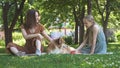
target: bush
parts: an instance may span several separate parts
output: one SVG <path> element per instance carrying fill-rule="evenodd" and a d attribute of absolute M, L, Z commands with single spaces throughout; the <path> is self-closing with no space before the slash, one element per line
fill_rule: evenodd
<path fill-rule="evenodd" d="M 118 35 L 117 38 L 118 41 L 120 41 L 120 35 Z"/>
<path fill-rule="evenodd" d="M 117 32 L 116 30 L 115 36 L 117 37 L 117 41 L 120 41 L 120 30 L 118 30 Z"/>
<path fill-rule="evenodd" d="M 5 41 L 4 40 L 0 40 L 0 46 L 5 46 Z"/>
<path fill-rule="evenodd" d="M 109 43 L 110 42 L 116 42 L 117 40 L 116 36 L 113 34 L 114 35 L 110 35 L 112 36 L 107 39 Z"/>
<path fill-rule="evenodd" d="M 64 39 L 66 43 L 66 44 L 70 45 L 74 43 L 73 42 L 72 36 L 65 36 Z"/>
<path fill-rule="evenodd" d="M 23 37 L 21 32 L 14 32 L 12 33 L 13 37 L 13 42 L 19 45 L 21 45 L 21 46 L 25 44 L 25 39 Z"/>

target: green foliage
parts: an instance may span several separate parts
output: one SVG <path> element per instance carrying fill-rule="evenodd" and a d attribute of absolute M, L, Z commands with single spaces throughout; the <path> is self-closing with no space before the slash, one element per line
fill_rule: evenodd
<path fill-rule="evenodd" d="M 34 8 L 40 11 L 42 18 L 41 17 L 41 22 L 43 25 L 44 23 L 46 27 L 49 27 L 52 23 L 54 26 L 54 23 L 57 17 L 59 17 L 61 21 L 61 24 L 64 20 L 69 19 L 70 24 L 71 23 L 74 23 L 73 8 L 75 7 L 76 10 L 80 10 L 77 13 L 78 16 L 81 11 L 80 9 L 82 8 L 83 4 L 87 4 L 87 0 L 26 0 L 23 11 L 22 10 L 23 17 L 24 19 L 24 14 L 25 16 L 27 10 L 31 8 Z M 108 27 L 113 27 L 113 28 L 117 26 L 112 26 L 117 24 L 118 27 L 120 25 L 118 25 L 120 22 L 119 23 L 120 18 L 119 20 L 120 13 L 119 9 L 120 5 L 119 7 L 120 1 L 118 0 L 110 0 L 109 6 L 110 10 L 112 10 L 111 14 L 110 15 Z M 100 24 L 102 24 L 100 15 L 98 14 L 100 14 L 97 9 L 98 7 L 96 6 L 96 2 L 94 1 L 92 1 L 92 14 L 97 22 Z M 14 3 L 10 9 L 9 16 L 8 14 L 9 18 L 8 20 L 11 21 L 13 17 L 10 17 L 14 15 L 15 10 L 12 9 L 15 9 L 14 5 L 15 7 Z M 107 2 L 103 0 L 99 0 L 101 11 L 103 11 L 104 7 L 106 3 Z M 13 0 L 0 0 L 0 2 L 8 2 L 12 3 L 15 1 Z M 21 24 L 20 17 L 15 27 L 16 28 Z M 0 24 L 4 23 L 2 22 L 2 18 L 0 16 Z M 22 0 L 17 0 L 17 4 L 19 4 L 21 1 Z M 2 10 L 0 10 L 0 15 L 2 15 Z M 2 9 L 1 6 L 0 9 Z"/>
<path fill-rule="evenodd" d="M 114 35 L 112 35 L 112 36 L 108 38 L 108 42 L 116 42 L 117 40 L 116 36 Z"/>
<path fill-rule="evenodd" d="M 120 35 L 117 36 L 118 41 L 120 41 Z"/>
<path fill-rule="evenodd" d="M 71 45 L 74 43 L 72 36 L 65 36 L 64 39 L 66 43 L 66 44 Z"/>
<path fill-rule="evenodd" d="M 119 29 L 119 25 L 120 21 L 119 23 L 120 19 L 119 17 L 120 15 L 119 16 L 120 12 L 118 9 L 120 9 L 119 7 L 120 5 L 119 6 L 120 2 L 119 0 L 109 0 L 108 6 L 109 6 L 107 10 L 108 10 L 108 13 L 110 10 L 110 15 L 108 21 L 108 26 L 106 27 L 110 28 L 114 28 Z M 106 14 L 105 10 L 106 8 L 106 0 L 97 0 L 93 1 L 92 2 L 92 8 L 93 6 L 92 10 L 93 8 L 92 12 L 93 10 L 92 14 L 94 17 L 96 22 L 97 21 L 101 26 L 103 24 L 102 19 L 100 15 L 101 14 L 104 13 L 103 15 L 105 18 Z M 98 1 L 99 3 L 99 7 L 95 4 L 97 3 L 94 1 Z M 99 8 L 100 8 L 101 13 L 99 13 L 98 7 Z"/>
<path fill-rule="evenodd" d="M 3 22 L 2 19 L 2 13 L 1 15 L 2 10 L 0 8 L 0 27 Z"/>
<path fill-rule="evenodd" d="M 120 41 L 120 30 L 117 30 L 115 34 L 117 38 L 118 41 Z"/>
<path fill-rule="evenodd" d="M 25 39 L 23 37 L 21 32 L 14 32 L 12 33 L 13 43 L 15 43 L 21 46 L 25 44 Z M 5 46 L 5 40 L 0 40 L 0 46 Z"/>
<path fill-rule="evenodd" d="M 52 0 L 48 1 L 50 0 L 46 1 L 43 1 L 40 3 L 39 4 L 37 0 L 34 5 L 36 5 L 37 8 L 42 9 L 40 11 L 42 16 L 41 21 L 41 23 L 46 24 L 47 27 L 51 25 L 52 23 L 52 25 L 56 24 L 54 23 L 56 20 L 56 18 L 59 18 L 60 20 L 59 24 L 60 23 L 61 23 L 65 21 L 66 19 L 70 19 L 70 21 L 73 21 L 73 17 L 72 13 L 71 9 L 72 11 L 71 5 L 75 4 L 71 1 L 66 1 L 56 0 L 57 1 Z"/>
<path fill-rule="evenodd" d="M 111 29 L 111 31 L 109 29 L 108 32 L 109 32 L 109 34 L 107 34 L 109 36 L 107 37 L 108 42 L 117 42 L 117 37 L 116 38 L 115 31 L 114 31 Z M 110 35 L 109 35 L 110 34 Z"/>
<path fill-rule="evenodd" d="M 13 42 L 19 45 L 21 45 L 21 46 L 25 44 L 25 39 L 23 37 L 21 32 L 14 32 L 12 33 L 13 37 Z"/>
<path fill-rule="evenodd" d="M 44 23 L 46 27 L 49 27 L 52 23 L 53 25 L 57 17 L 60 18 L 61 21 L 60 22 L 61 24 L 64 20 L 69 19 L 70 25 L 71 23 L 73 27 L 75 25 L 74 20 L 73 12 L 73 8 L 77 8 L 75 9 L 78 10 L 79 10 L 78 14 L 77 14 L 78 16 L 80 12 L 81 11 L 79 9 L 83 7 L 84 6 L 82 5 L 87 3 L 87 0 L 27 0 L 25 3 L 24 8 L 22 14 L 23 14 L 23 18 L 24 18 L 24 14 L 25 16 L 27 10 L 31 8 L 34 8 L 40 11 L 42 18 L 41 17 L 41 22 L 43 25 Z M 120 5 L 120 0 L 108 0 L 110 1 L 109 5 L 110 10 L 112 10 L 111 14 L 110 15 L 108 27 L 110 27 L 118 29 L 120 24 L 120 17 L 119 19 L 120 14 L 119 7 L 120 7 L 119 3 Z M 101 23 L 101 18 L 100 14 L 97 9 L 98 7 L 96 5 L 95 1 L 92 1 L 92 13 L 96 21 L 100 24 L 104 23 L 102 21 Z M 15 5 L 14 3 L 10 9 L 9 16 L 8 14 L 9 18 L 9 25 L 11 22 L 10 23 L 11 19 L 12 18 L 14 18 L 11 16 L 14 16 L 15 10 L 14 11 L 15 7 Z M 103 0 L 99 0 L 99 2 L 101 10 L 102 11 L 106 3 L 107 2 Z M 8 2 L 12 3 L 16 0 L 0 0 L 0 4 L 1 2 L 3 3 Z M 17 22 L 16 29 L 18 26 L 19 23 L 20 25 L 20 16 L 19 19 Z M 3 23 L 2 18 L 2 16 L 0 18 L 1 22 L 0 20 L 0 26 Z M 2 15 L 2 8 L 0 6 L 0 15 Z M 21 1 L 22 0 L 17 0 L 17 4 L 19 4 Z M 22 45 L 21 43 L 18 43 L 20 40 L 18 42 L 16 41 L 16 37 L 14 42 L 16 42 L 19 44 Z M 2 40 L 1 42 L 0 40 L 0 44 L 2 41 L 2 44 L 4 44 Z M 116 38 L 119 40 L 119 37 Z M 118 34 L 117 36 L 119 36 Z M 85 2 L 82 2 L 83 1 Z M 114 25 L 116 26 L 113 26 Z"/>
<path fill-rule="evenodd" d="M 4 40 L 0 40 L 0 46 L 5 46 L 5 41 Z"/>

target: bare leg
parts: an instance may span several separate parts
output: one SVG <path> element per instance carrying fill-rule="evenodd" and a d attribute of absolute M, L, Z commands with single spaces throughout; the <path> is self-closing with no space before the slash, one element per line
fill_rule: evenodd
<path fill-rule="evenodd" d="M 19 56 L 24 56 L 25 54 L 25 52 L 19 51 L 18 50 L 18 49 L 14 47 L 10 47 L 11 52 L 16 55 Z"/>
<path fill-rule="evenodd" d="M 13 54 L 17 54 L 19 51 L 18 52 L 17 48 L 13 47 L 10 47 L 10 49 Z"/>
<path fill-rule="evenodd" d="M 41 44 L 40 40 L 36 40 L 36 53 L 39 57 L 41 54 Z"/>

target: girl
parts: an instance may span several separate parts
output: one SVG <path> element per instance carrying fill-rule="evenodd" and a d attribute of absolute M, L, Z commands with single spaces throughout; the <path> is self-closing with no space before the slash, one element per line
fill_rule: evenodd
<path fill-rule="evenodd" d="M 92 15 L 87 15 L 89 16 L 84 17 L 83 21 L 85 26 L 87 30 L 84 41 L 82 42 L 80 46 L 76 49 L 76 53 L 91 54 L 105 54 L 107 49 L 106 45 L 106 41 L 105 36 L 103 31 L 99 25 L 95 23 L 94 19 Z"/>
<path fill-rule="evenodd" d="M 22 56 L 26 54 L 30 54 L 35 53 L 37 55 L 41 55 L 42 48 L 41 47 L 41 41 L 43 37 L 43 36 L 48 40 L 51 42 L 52 42 L 52 39 L 48 36 L 44 30 L 45 29 L 42 24 L 39 24 L 40 16 L 39 17 L 39 12 L 33 9 L 30 10 L 29 9 L 25 18 L 25 22 L 22 26 L 21 24 L 21 29 L 23 37 L 25 38 L 26 42 L 24 46 L 20 46 L 16 44 L 11 42 L 9 44 L 8 42 L 7 48 L 9 51 L 10 52 L 15 55 L 20 56 Z"/>

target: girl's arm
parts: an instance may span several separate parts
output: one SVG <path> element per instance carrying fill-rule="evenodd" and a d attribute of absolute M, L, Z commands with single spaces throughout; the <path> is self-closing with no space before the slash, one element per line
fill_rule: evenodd
<path fill-rule="evenodd" d="M 77 49 L 77 50 L 81 50 L 86 43 L 87 42 L 87 38 L 85 38 L 83 42 L 81 44 Z"/>
<path fill-rule="evenodd" d="M 93 28 L 93 38 L 92 45 L 91 49 L 90 54 L 94 54 L 94 52 L 96 44 L 97 35 L 99 30 L 98 26 L 95 25 Z"/>
<path fill-rule="evenodd" d="M 21 28 L 22 34 L 25 39 L 29 39 L 40 36 L 40 34 L 27 34 L 25 29 L 23 28 Z"/>
<path fill-rule="evenodd" d="M 42 34 L 48 41 L 52 42 L 54 40 L 48 36 L 48 34 L 44 31 L 43 30 Z"/>

